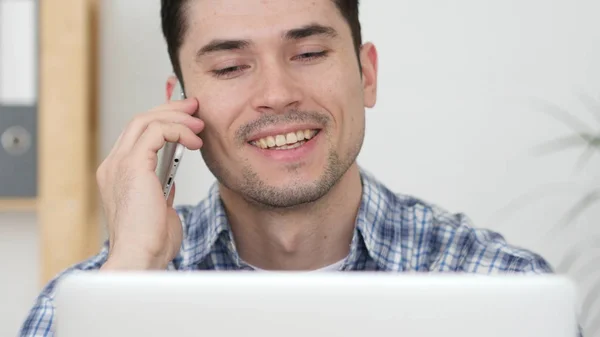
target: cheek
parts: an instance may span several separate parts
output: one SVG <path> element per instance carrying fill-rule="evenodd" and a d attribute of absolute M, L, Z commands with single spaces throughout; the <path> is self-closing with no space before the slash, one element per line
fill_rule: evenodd
<path fill-rule="evenodd" d="M 305 88 L 308 88 L 311 97 L 313 97 L 318 105 L 330 113 L 334 123 L 334 127 L 340 129 L 354 128 L 354 125 L 360 122 L 359 114 L 363 106 L 362 85 L 358 69 L 354 70 L 351 66 L 332 65 L 324 70 L 303 79 L 305 84 Z M 347 131 L 341 130 L 337 130 L 338 133 L 347 133 Z"/>
<path fill-rule="evenodd" d="M 199 102 L 199 108 L 198 117 L 205 122 L 205 134 L 213 138 L 214 143 L 216 141 L 224 146 L 224 144 L 231 141 L 232 136 L 235 132 L 233 125 L 243 109 L 245 102 L 244 98 L 238 93 L 234 94 L 232 88 L 219 88 L 214 86 L 212 87 L 199 88 L 196 97 Z"/>
<path fill-rule="evenodd" d="M 362 83 L 359 70 L 348 63 L 343 72 L 342 71 L 337 74 L 335 86 L 336 99 L 338 99 L 340 103 L 341 111 L 344 115 L 344 118 L 349 119 L 347 123 L 358 119 L 357 113 L 364 111 L 364 101 Z"/>

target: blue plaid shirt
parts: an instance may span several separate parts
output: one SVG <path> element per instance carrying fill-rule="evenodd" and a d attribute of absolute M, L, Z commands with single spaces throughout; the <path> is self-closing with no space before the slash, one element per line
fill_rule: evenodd
<path fill-rule="evenodd" d="M 349 254 L 340 267 L 341 271 L 442 272 L 459 272 L 488 274 L 497 273 L 552 273 L 551 267 L 542 257 L 527 250 L 509 245 L 500 235 L 491 231 L 472 227 L 468 218 L 461 214 L 452 214 L 436 206 L 410 196 L 394 193 L 362 169 L 363 194 Z M 240 257 L 236 250 L 224 208 L 216 184 L 210 190 L 207 198 L 195 206 L 177 206 L 184 228 L 184 238 L 180 253 L 169 266 L 169 270 L 253 270 Z M 22 327 L 20 336 L 53 336 L 53 322 L 55 311 L 53 300 L 56 282 L 69 273 L 99 269 L 106 260 L 108 251 L 106 243 L 99 254 L 62 272 L 45 287 L 37 299 Z"/>

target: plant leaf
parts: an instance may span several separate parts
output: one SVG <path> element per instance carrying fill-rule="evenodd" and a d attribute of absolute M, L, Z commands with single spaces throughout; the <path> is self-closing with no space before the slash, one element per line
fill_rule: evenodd
<path fill-rule="evenodd" d="M 564 227 L 574 220 L 590 207 L 597 201 L 600 200 L 600 189 L 597 189 L 590 192 L 577 202 L 559 223 L 559 227 Z"/>
<path fill-rule="evenodd" d="M 596 256 L 583 264 L 582 264 L 578 271 L 574 271 L 573 275 L 582 275 L 598 270 L 598 265 L 600 265 L 600 256 Z M 589 255 L 589 252 L 586 252 L 586 256 Z"/>
<path fill-rule="evenodd" d="M 600 150 L 595 147 L 594 148 L 593 142 L 589 142 L 585 150 L 580 156 L 577 162 L 576 167 L 576 171 L 580 172 L 585 166 L 589 161 L 596 150 Z"/>
<path fill-rule="evenodd" d="M 595 249 L 600 248 L 600 237 L 593 237 L 584 240 L 576 244 L 569 249 L 563 256 L 564 256 L 562 260 L 556 269 L 560 272 L 565 273 L 570 273 L 573 267 L 582 256 L 587 256 L 589 253 L 588 249 Z"/>
<path fill-rule="evenodd" d="M 578 94 L 579 98 L 586 107 L 595 118 L 600 124 L 600 104 L 597 100 L 590 96 L 584 93 L 580 93 L 582 94 Z"/>
<path fill-rule="evenodd" d="M 591 317 L 596 317 L 591 321 L 593 322 L 589 323 L 584 331 L 586 336 L 598 336 L 600 331 L 600 312 L 594 315 L 592 313 Z"/>
<path fill-rule="evenodd" d="M 586 322 L 590 319 L 587 317 L 595 317 L 591 314 L 591 310 L 594 306 L 594 305 L 600 298 L 597 294 L 600 294 L 600 279 L 596 279 L 592 287 L 587 293 L 586 299 L 584 301 L 581 308 L 582 316 L 582 322 Z"/>
<path fill-rule="evenodd" d="M 532 151 L 532 155 L 537 156 L 547 155 L 578 146 L 587 145 L 593 143 L 594 135 L 589 133 L 579 133 L 575 135 L 571 135 L 555 139 L 547 142 L 541 145 L 535 147 Z"/>
<path fill-rule="evenodd" d="M 533 103 L 539 107 L 543 111 L 550 115 L 577 133 L 582 133 L 586 132 L 593 133 L 594 131 L 585 123 L 573 115 L 568 111 L 557 105 L 546 101 L 545 100 L 532 98 Z"/>
<path fill-rule="evenodd" d="M 561 182 L 562 183 L 548 183 L 535 188 L 516 197 L 504 206 L 495 212 L 496 221 L 501 222 L 506 220 L 510 216 L 520 210 L 536 202 L 540 202 L 542 198 L 552 195 L 557 195 L 569 189 L 573 189 L 573 184 Z"/>

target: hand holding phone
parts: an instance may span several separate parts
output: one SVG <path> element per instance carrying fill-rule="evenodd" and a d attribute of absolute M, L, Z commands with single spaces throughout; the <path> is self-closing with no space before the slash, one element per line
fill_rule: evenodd
<path fill-rule="evenodd" d="M 158 163 L 156 171 L 162 187 L 164 197 L 168 199 L 172 187 L 174 182 L 177 171 L 183 157 L 185 147 L 179 143 L 167 142 L 163 148 L 157 153 L 158 157 Z M 171 96 L 171 101 L 183 100 L 186 97 L 178 81 Z"/>
<path fill-rule="evenodd" d="M 108 156 L 99 167 L 97 173 L 97 180 L 103 207 L 106 216 L 109 247 L 108 259 L 101 270 L 164 270 L 180 250 L 183 237 L 181 221 L 172 204 L 174 196 L 171 190 L 176 171 L 180 164 L 184 149 L 197 150 L 201 148 L 202 142 L 198 135 L 204 127 L 204 123 L 193 115 L 199 110 L 198 101 L 185 99 L 181 92 L 181 87 L 177 86 L 174 91 L 173 101 L 136 116 L 127 126 L 116 142 Z"/>

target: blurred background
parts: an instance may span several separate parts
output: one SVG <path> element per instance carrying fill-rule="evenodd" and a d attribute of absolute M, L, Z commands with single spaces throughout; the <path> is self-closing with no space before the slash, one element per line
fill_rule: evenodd
<path fill-rule="evenodd" d="M 397 192 L 413 195 L 451 211 L 466 213 L 476 226 L 498 231 L 511 243 L 536 251 L 548 259 L 557 272 L 571 276 L 580 287 L 581 320 L 587 336 L 600 336 L 600 86 L 600 4 L 597 0 L 401 1 L 366 1 L 360 6 L 364 40 L 376 43 L 380 56 L 379 99 L 376 107 L 367 111 L 366 141 L 358 162 Z M 29 0 L 0 0 L 0 131 L 3 141 L 0 150 L 0 336 L 14 336 L 42 286 L 59 271 L 95 252 L 104 238 L 102 217 L 94 180 L 95 168 L 108 153 L 123 127 L 134 115 L 164 102 L 164 86 L 171 69 L 160 27 L 159 0 L 66 0 L 51 5 Z M 214 180 L 198 153 L 187 152 L 180 170 L 176 203 L 198 203 Z"/>

